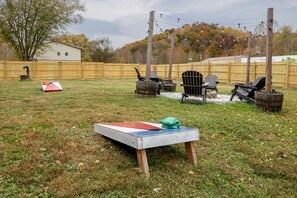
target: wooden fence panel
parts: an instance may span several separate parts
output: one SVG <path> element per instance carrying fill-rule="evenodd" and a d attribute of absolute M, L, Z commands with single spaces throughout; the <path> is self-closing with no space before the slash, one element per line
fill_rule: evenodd
<path fill-rule="evenodd" d="M 33 68 L 35 76 L 34 74 L 33 78 L 36 79 L 41 79 L 45 80 L 50 79 L 60 79 L 61 74 L 60 73 L 60 69 L 59 62 L 36 62 Z"/>
<path fill-rule="evenodd" d="M 51 80 L 52 79 L 77 79 L 100 78 L 136 78 L 136 73 L 133 67 L 137 67 L 140 72 L 141 76 L 145 77 L 146 73 L 146 64 L 105 63 L 101 62 L 56 62 L 52 61 L 48 62 L 33 62 L 11 61 L 0 61 L 0 80 L 19 80 L 21 75 L 26 74 L 26 70 L 22 68 L 26 65 L 30 67 L 30 77 L 33 79 Z M 220 82 L 225 83 L 230 83 L 245 82 L 246 76 L 246 63 L 224 63 L 220 64 L 216 63 L 199 63 L 173 64 L 172 67 L 172 80 L 181 80 L 181 76 L 184 71 L 193 70 L 201 72 L 205 78 L 208 74 L 213 74 L 218 76 Z M 273 79 L 272 77 L 273 86 L 288 87 L 297 87 L 297 63 L 283 62 L 274 63 L 273 64 L 272 71 Z M 258 77 L 265 76 L 266 63 L 252 62 L 250 66 L 250 82 L 254 81 Z M 167 64 L 154 65 L 154 63 L 151 67 L 151 71 L 155 71 L 160 78 L 164 79 L 168 79 L 169 65 Z"/>
<path fill-rule="evenodd" d="M 286 83 L 287 81 L 286 86 L 287 87 L 296 87 L 297 89 L 297 63 L 288 63 L 287 68 L 288 66 L 287 71 L 288 71 L 287 74 Z"/>
<path fill-rule="evenodd" d="M 94 78 L 103 78 L 104 76 L 103 67 L 104 63 L 102 62 L 83 62 L 82 65 L 83 74 L 83 78 L 89 79 Z"/>
<path fill-rule="evenodd" d="M 225 63 L 223 64 L 211 64 L 210 66 L 209 73 L 208 75 L 212 74 L 213 75 L 217 75 L 220 80 L 220 82 L 224 82 L 226 83 L 230 82 L 230 76 L 228 75 L 229 73 L 228 71 L 230 67 L 231 63 Z"/>
<path fill-rule="evenodd" d="M 241 63 L 237 64 L 233 63 L 229 66 L 230 78 L 229 76 L 230 80 L 230 83 L 245 82 L 246 76 L 246 64 Z"/>

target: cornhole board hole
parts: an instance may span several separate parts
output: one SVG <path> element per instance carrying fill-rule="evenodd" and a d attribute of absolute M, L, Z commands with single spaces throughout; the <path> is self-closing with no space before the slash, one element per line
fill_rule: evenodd
<path fill-rule="evenodd" d="M 56 82 L 42 82 L 42 87 L 44 92 L 51 92 L 62 91 L 62 88 L 59 82 L 55 81 Z"/>
<path fill-rule="evenodd" d="M 199 132 L 197 128 L 191 128 L 182 126 L 177 129 L 163 129 L 161 124 L 145 122 L 121 122 L 117 123 L 94 123 L 94 131 L 97 133 L 122 143 L 130 146 L 136 149 L 138 164 L 140 169 L 149 177 L 149 169 L 147 160 L 146 149 L 151 148 L 181 143 L 185 143 L 188 158 L 196 167 L 197 163 L 197 159 L 194 144 L 195 141 L 199 140 Z"/>

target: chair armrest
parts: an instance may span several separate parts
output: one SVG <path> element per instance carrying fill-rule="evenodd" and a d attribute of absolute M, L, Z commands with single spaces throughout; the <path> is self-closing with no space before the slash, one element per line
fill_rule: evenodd
<path fill-rule="evenodd" d="M 257 89 L 257 87 L 251 84 L 242 84 L 238 83 L 234 85 L 236 86 L 234 87 L 239 88 L 237 87 L 243 88 L 256 89 Z"/>

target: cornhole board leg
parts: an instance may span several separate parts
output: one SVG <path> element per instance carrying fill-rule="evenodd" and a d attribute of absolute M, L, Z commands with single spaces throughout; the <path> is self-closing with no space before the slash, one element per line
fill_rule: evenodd
<path fill-rule="evenodd" d="M 150 177 L 148 164 L 147 157 L 145 149 L 136 149 L 137 155 L 138 165 L 140 169 L 144 172 L 147 177 Z"/>
<path fill-rule="evenodd" d="M 195 149 L 194 142 L 192 141 L 190 142 L 185 142 L 185 145 L 187 153 L 188 158 L 196 167 L 197 165 L 197 158 Z"/>

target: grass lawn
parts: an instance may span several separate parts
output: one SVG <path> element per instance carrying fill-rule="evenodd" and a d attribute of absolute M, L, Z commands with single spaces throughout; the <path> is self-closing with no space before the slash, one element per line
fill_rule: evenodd
<path fill-rule="evenodd" d="M 257 109 L 254 105 L 239 102 L 220 105 L 212 103 L 198 104 L 182 104 L 177 100 L 159 96 L 155 98 L 140 98 L 134 95 L 135 80 L 60 80 L 64 91 L 53 93 L 42 93 L 41 81 L 0 81 L 0 197 L 297 197 L 297 137 L 297 89 L 277 89 L 285 94 L 282 113 L 267 113 Z M 198 161 L 197 168 L 188 162 L 185 149 L 183 144 L 162 147 L 147 150 L 151 178 L 147 179 L 138 169 L 135 150 L 129 147 L 95 134 L 92 127 L 95 122 L 108 122 L 141 121 L 156 122 L 168 116 L 176 117 L 187 127 L 199 128 L 201 140 L 195 143 Z M 219 92 L 228 94 L 232 88 L 232 85 L 219 84 Z M 182 92 L 180 86 L 177 91 Z"/>

